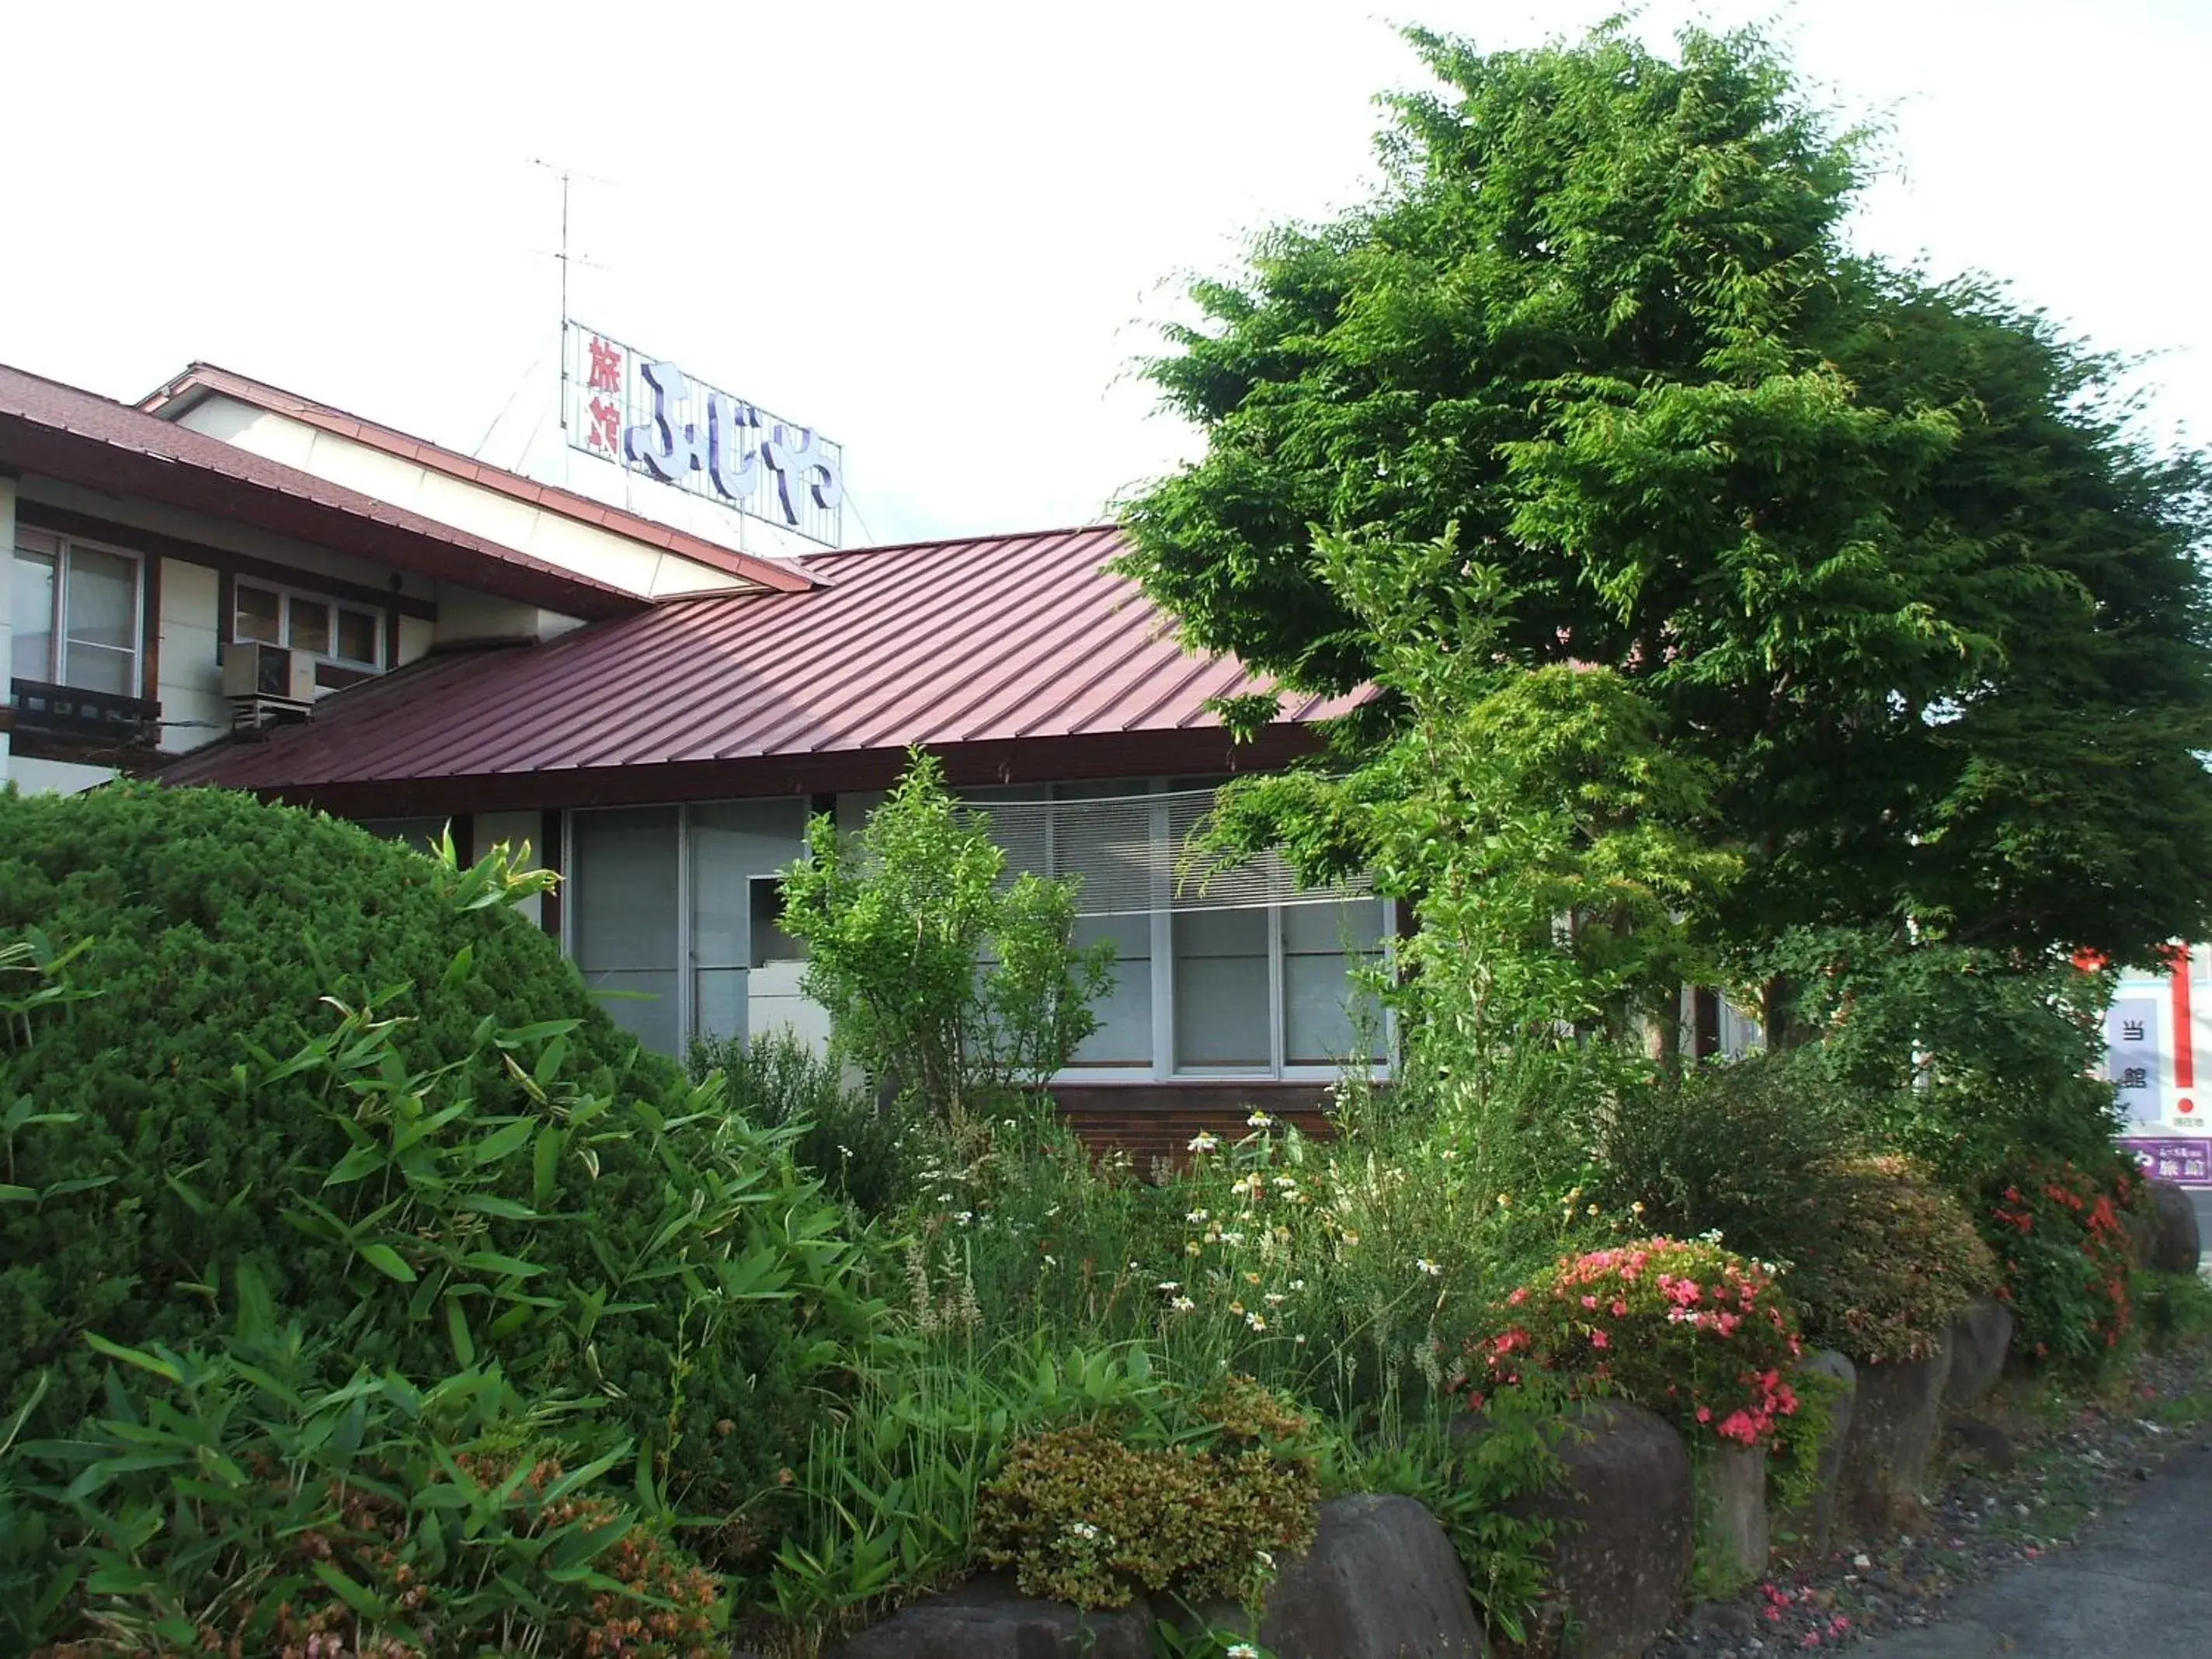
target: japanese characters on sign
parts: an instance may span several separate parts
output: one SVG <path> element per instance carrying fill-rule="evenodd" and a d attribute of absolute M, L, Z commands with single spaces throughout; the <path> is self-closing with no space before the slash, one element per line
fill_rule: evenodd
<path fill-rule="evenodd" d="M 2106 1076 L 2112 1084 L 2123 1118 L 2121 1141 L 2155 1177 L 2194 1185 L 2212 1185 L 2212 1119 L 2197 1086 L 2197 1055 L 2212 1039 L 2212 1001 L 2203 992 L 2212 982 L 2212 953 L 2204 946 L 2176 946 L 2168 952 L 2161 971 L 2134 968 L 2122 972 L 2105 1017 Z"/>
<path fill-rule="evenodd" d="M 830 546 L 841 544 L 843 459 L 840 447 L 813 431 L 779 418 L 740 398 L 692 380 L 672 362 L 646 357 L 610 337 L 564 319 L 568 436 L 571 446 L 662 482 L 684 488 Z"/>
<path fill-rule="evenodd" d="M 2121 1106 L 2131 1121 L 2155 1123 L 2160 1120 L 2160 1045 L 2159 1029 L 2160 1004 L 2154 996 L 2122 994 L 2115 997 L 2106 1015 L 2107 1077 L 2116 1085 Z"/>

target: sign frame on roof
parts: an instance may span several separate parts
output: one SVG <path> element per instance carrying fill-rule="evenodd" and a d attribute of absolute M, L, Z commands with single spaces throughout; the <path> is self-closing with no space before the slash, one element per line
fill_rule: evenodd
<path fill-rule="evenodd" d="M 563 318 L 563 426 L 569 447 L 656 481 L 672 485 L 829 548 L 842 546 L 844 466 L 842 447 L 817 433 L 685 374 L 675 362 L 640 352 L 614 337 Z"/>

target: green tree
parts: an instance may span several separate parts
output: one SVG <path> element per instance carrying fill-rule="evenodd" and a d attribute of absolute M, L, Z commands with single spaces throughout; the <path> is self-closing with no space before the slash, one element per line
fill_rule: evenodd
<path fill-rule="evenodd" d="M 1904 927 L 2033 962 L 2078 945 L 2128 961 L 2212 924 L 2212 712 L 2205 588 L 2196 556 L 2208 522 L 2202 459 L 2157 453 L 2132 434 L 2115 365 L 1981 282 L 1942 283 L 1849 252 L 1841 228 L 1866 173 L 1863 135 L 1835 128 L 1759 35 L 1686 33 L 1669 60 L 1611 26 L 1579 42 L 1491 55 L 1435 34 L 1410 36 L 1440 88 L 1394 100 L 1380 195 L 1335 222 L 1264 234 L 1243 276 L 1193 290 L 1202 313 L 1148 369 L 1169 406 L 1201 428 L 1206 453 L 1129 504 L 1130 569 L 1200 648 L 1232 650 L 1296 688 L 1342 691 L 1376 675 L 1378 635 L 1332 576 L 1310 528 L 1369 526 L 1418 546 L 1455 524 L 1474 562 L 1432 573 L 1446 589 L 1492 570 L 1513 597 L 1498 649 L 1517 663 L 1601 665 L 1650 702 L 1659 741 L 1715 769 L 1718 820 L 1747 865 L 1716 921 L 1719 937 L 1755 945 L 1803 924 Z M 1402 698 L 1379 709 L 1370 732 L 1407 718 Z"/>
<path fill-rule="evenodd" d="M 826 815 L 809 825 L 809 855 L 785 872 L 785 926 L 809 945 L 805 990 L 830 1014 L 834 1048 L 878 1081 L 892 1080 L 912 1099 L 953 1122 L 999 1093 L 1048 1079 L 1097 1026 L 1090 1005 L 1109 985 L 1112 945 L 1073 946 L 1079 882 L 1022 872 L 1002 883 L 1005 854 L 945 788 L 941 762 L 916 750 L 905 775 L 856 837 L 841 838 Z"/>
<path fill-rule="evenodd" d="M 1366 871 L 1383 896 L 1409 901 L 1418 928 L 1399 948 L 1397 978 L 1383 989 L 1400 1011 L 1409 1071 L 1448 1097 L 1485 1091 L 1510 1052 L 1594 1034 L 1626 1037 L 1631 1021 L 1704 967 L 1687 927 L 1734 876 L 1738 860 L 1703 837 L 1714 780 L 1707 764 L 1662 745 L 1654 709 L 1625 677 L 1602 666 L 1520 665 L 1498 648 L 1516 599 L 1498 567 L 1466 557 L 1451 533 L 1422 545 L 1322 532 L 1314 540 L 1320 571 L 1371 641 L 1374 684 L 1405 715 L 1396 733 L 1378 744 L 1340 726 L 1338 748 L 1316 765 L 1236 781 L 1222 790 L 1207 839 L 1231 858 L 1278 846 L 1309 883 Z"/>

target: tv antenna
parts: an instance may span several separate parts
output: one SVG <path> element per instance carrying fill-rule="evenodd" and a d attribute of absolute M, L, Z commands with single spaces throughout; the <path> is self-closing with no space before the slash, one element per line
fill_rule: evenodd
<path fill-rule="evenodd" d="M 532 157 L 530 163 L 555 174 L 560 183 L 561 198 L 559 246 L 551 256 L 559 265 L 560 320 L 563 337 L 561 344 L 558 393 L 559 420 L 564 434 L 567 429 L 569 372 L 566 331 L 569 319 L 568 300 L 571 263 L 602 271 L 609 268 L 570 249 L 571 198 L 573 184 L 581 182 L 612 186 L 616 181 L 580 172 L 541 158 Z"/>

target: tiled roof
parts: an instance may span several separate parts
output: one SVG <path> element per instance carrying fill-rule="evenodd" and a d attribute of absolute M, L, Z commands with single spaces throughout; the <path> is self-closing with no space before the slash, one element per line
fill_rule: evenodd
<path fill-rule="evenodd" d="M 669 525 L 519 474 L 214 365 L 197 362 L 143 400 L 139 407 L 151 413 L 184 408 L 207 392 L 225 395 L 520 501 L 777 590 L 797 591 L 811 585 L 804 572 L 792 563 L 744 554 Z"/>
<path fill-rule="evenodd" d="M 816 556 L 805 562 L 824 584 L 811 592 L 702 596 L 663 601 L 645 613 L 579 630 L 548 644 L 438 657 L 322 702 L 311 721 L 256 741 L 217 745 L 183 758 L 166 775 L 306 796 L 337 787 L 444 779 L 533 777 L 543 798 L 544 775 L 906 749 L 1182 732 L 1220 737 L 1208 700 L 1261 688 L 1237 660 L 1190 656 L 1133 582 L 1103 568 L 1121 548 L 1119 531 L 1109 526 L 860 550 Z M 1284 721 L 1299 723 L 1341 711 L 1351 700 L 1285 699 Z"/>
<path fill-rule="evenodd" d="M 312 543 L 422 574 L 589 620 L 635 612 L 646 604 L 635 595 L 151 416 L 127 404 L 0 364 L 0 465 L 117 495 L 143 498 Z"/>

